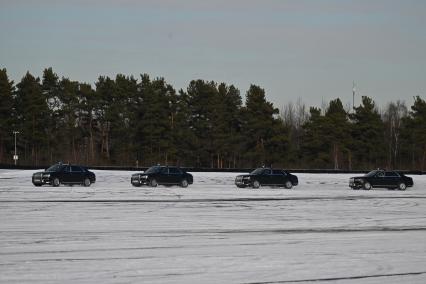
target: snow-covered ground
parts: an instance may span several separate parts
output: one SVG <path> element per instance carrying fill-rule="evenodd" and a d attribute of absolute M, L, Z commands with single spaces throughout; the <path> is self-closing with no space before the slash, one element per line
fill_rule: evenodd
<path fill-rule="evenodd" d="M 340 174 L 298 174 L 300 185 L 290 190 L 279 188 L 239 189 L 233 184 L 236 173 L 194 173 L 194 184 L 185 189 L 179 187 L 135 188 L 130 185 L 130 171 L 95 171 L 98 181 L 89 188 L 78 186 L 34 187 L 31 182 L 32 171 L 14 170 L 0 170 L 0 283 L 276 283 L 308 282 L 359 283 L 426 283 L 426 176 L 412 176 L 416 185 L 403 192 L 383 189 L 353 191 L 348 188 L 348 178 L 352 175 Z"/>

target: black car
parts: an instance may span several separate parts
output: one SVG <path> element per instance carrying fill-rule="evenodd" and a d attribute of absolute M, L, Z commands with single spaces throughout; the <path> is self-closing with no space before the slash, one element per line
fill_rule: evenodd
<path fill-rule="evenodd" d="M 57 187 L 61 184 L 81 184 L 85 186 L 89 186 L 96 181 L 96 177 L 94 173 L 88 170 L 86 167 L 75 165 L 63 164 L 59 163 L 50 167 L 43 172 L 37 172 L 33 174 L 32 178 L 32 182 L 35 186 L 39 186 L 47 184 Z"/>
<path fill-rule="evenodd" d="M 404 190 L 408 187 L 413 187 L 413 179 L 404 175 L 405 174 L 394 171 L 373 170 L 363 176 L 357 177 L 351 177 L 349 180 L 349 187 L 353 189 L 358 189 L 362 188 L 366 190 L 370 190 L 372 188 L 384 188 Z"/>
<path fill-rule="evenodd" d="M 275 186 L 283 186 L 286 188 L 291 188 L 294 186 L 298 185 L 298 177 L 286 171 L 277 169 L 265 168 L 258 168 L 253 171 L 249 174 L 245 175 L 238 175 L 235 180 L 236 186 L 241 188 L 248 187 L 258 188 L 262 185 Z"/>
<path fill-rule="evenodd" d="M 152 187 L 156 187 L 158 185 L 179 185 L 182 187 L 187 187 L 188 185 L 193 183 L 193 176 L 178 167 L 168 166 L 155 166 L 148 168 L 145 172 L 133 174 L 131 177 L 131 184 L 134 186 L 148 185 Z"/>

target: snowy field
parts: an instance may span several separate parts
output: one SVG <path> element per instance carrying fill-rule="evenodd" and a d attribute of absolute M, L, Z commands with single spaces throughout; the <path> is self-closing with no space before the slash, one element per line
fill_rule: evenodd
<path fill-rule="evenodd" d="M 235 173 L 194 173 L 194 184 L 185 189 L 179 187 L 135 188 L 130 185 L 130 175 L 134 172 L 108 171 L 95 171 L 98 181 L 89 188 L 80 186 L 34 187 L 31 182 L 32 171 L 14 170 L 0 170 L 0 283 L 254 283 L 426 283 L 426 176 L 413 176 L 415 186 L 403 192 L 383 189 L 353 191 L 348 188 L 348 174 L 298 174 L 300 185 L 290 190 L 277 188 L 239 189 L 233 184 Z"/>

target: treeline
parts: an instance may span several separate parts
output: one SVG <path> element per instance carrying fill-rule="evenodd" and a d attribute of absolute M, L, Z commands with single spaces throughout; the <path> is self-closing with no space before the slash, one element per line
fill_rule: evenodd
<path fill-rule="evenodd" d="M 272 103 L 267 101 L 264 89 L 252 84 L 243 99 L 236 86 L 211 81 L 195 80 L 190 82 L 186 90 L 177 91 L 162 78 L 151 79 L 146 73 L 137 78 L 120 74 L 113 78 L 100 76 L 94 86 L 60 77 L 49 68 L 44 70 L 42 78 L 36 78 L 28 72 L 17 84 L 10 80 L 5 69 L 0 69 L 0 163 L 13 164 L 14 131 L 20 131 L 17 135 L 17 149 L 20 165 L 45 165 L 60 161 L 93 165 L 146 166 L 154 164 L 174 164 L 191 167 L 234 168 L 255 167 L 261 165 L 289 168 L 317 168 L 354 169 L 387 168 L 424 170 L 426 157 L 426 102 L 418 96 L 410 110 L 401 101 L 389 103 L 381 112 L 370 97 L 363 97 L 361 104 L 352 110 L 344 107 L 340 99 L 333 100 L 321 108 L 313 107 L 307 108 L 300 100 L 295 104 L 289 103 L 279 111 Z"/>

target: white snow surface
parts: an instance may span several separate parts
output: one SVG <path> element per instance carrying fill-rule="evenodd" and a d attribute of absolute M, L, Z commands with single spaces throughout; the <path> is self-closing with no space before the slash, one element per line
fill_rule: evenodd
<path fill-rule="evenodd" d="M 98 181 L 88 188 L 82 186 L 34 187 L 31 182 L 32 170 L 0 170 L 0 283 L 254 283 L 426 283 L 426 176 L 413 176 L 415 186 L 404 191 L 374 189 L 370 191 L 348 189 L 349 174 L 297 174 L 300 184 L 292 189 L 264 187 L 259 189 L 237 188 L 234 184 L 236 173 L 194 173 L 194 184 L 186 188 L 160 186 L 156 188 L 130 186 L 130 171 L 95 171 Z"/>

